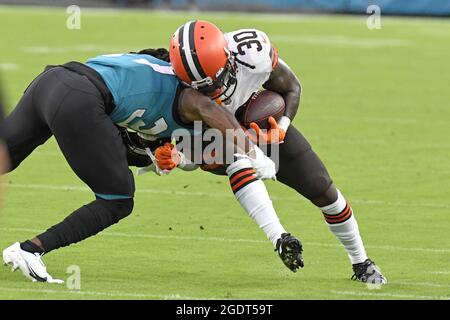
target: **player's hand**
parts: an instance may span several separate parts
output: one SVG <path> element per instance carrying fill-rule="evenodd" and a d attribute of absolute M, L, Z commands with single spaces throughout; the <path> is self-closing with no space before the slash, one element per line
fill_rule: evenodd
<path fill-rule="evenodd" d="M 284 139 L 286 135 L 286 131 L 278 126 L 278 124 L 274 117 L 270 116 L 268 120 L 270 127 L 270 129 L 266 131 L 261 130 L 261 128 L 254 122 L 250 123 L 250 127 L 254 132 L 256 139 L 251 137 L 250 138 L 253 142 L 257 141 L 257 143 L 262 144 L 271 144 L 280 143 L 284 142 Z"/>
<path fill-rule="evenodd" d="M 155 151 L 155 155 L 157 166 L 162 170 L 169 170 L 169 171 L 175 168 L 180 164 L 181 160 L 180 156 L 173 144 L 167 142 L 162 146 L 158 147 Z"/>

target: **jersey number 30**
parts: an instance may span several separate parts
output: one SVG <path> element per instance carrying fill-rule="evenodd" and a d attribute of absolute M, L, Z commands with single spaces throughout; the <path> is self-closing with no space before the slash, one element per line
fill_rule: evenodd
<path fill-rule="evenodd" d="M 239 33 L 238 33 L 233 36 L 233 38 L 237 44 L 238 53 L 241 55 L 245 55 L 245 50 L 242 48 L 250 49 L 255 46 L 257 51 L 261 51 L 263 48 L 260 41 L 257 39 L 258 37 L 257 33 L 254 31 L 243 31 Z"/>

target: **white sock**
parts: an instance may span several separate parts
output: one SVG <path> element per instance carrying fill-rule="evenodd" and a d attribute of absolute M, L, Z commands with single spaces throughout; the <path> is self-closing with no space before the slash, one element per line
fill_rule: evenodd
<path fill-rule="evenodd" d="M 352 209 L 338 189 L 338 198 L 334 203 L 324 207 L 320 207 L 329 228 L 340 241 L 343 245 L 347 253 L 352 264 L 364 262 L 367 258 L 365 250 L 359 231 L 357 222 L 353 215 Z"/>
<path fill-rule="evenodd" d="M 231 186 L 236 198 L 247 213 L 265 233 L 269 240 L 276 246 L 276 242 L 280 238 L 282 233 L 286 233 L 286 231 L 280 223 L 280 222 L 266 188 L 263 182 L 256 177 L 255 171 L 248 159 L 240 159 L 231 164 L 227 169 L 227 173 L 229 177 Z"/>

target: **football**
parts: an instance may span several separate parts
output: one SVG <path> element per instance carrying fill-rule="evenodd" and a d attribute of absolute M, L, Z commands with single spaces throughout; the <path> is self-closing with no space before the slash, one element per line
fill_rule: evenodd
<path fill-rule="evenodd" d="M 255 94 L 250 100 L 245 108 L 238 113 L 237 118 L 241 125 L 242 125 L 248 129 L 251 122 L 255 122 L 261 129 L 269 129 L 268 117 L 273 116 L 277 121 L 284 115 L 285 105 L 283 97 L 279 94 L 273 91 L 268 90 L 264 90 Z"/>

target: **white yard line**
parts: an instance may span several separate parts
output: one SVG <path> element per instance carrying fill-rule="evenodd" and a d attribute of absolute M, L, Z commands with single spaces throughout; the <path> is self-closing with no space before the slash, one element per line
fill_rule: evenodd
<path fill-rule="evenodd" d="M 0 70 L 7 71 L 11 70 L 15 70 L 19 68 L 18 64 L 14 63 L 0 63 Z"/>
<path fill-rule="evenodd" d="M 324 45 L 328 46 L 332 45 L 339 46 L 347 46 L 367 48 L 382 47 L 406 47 L 414 45 L 414 42 L 404 39 L 378 39 L 356 38 L 346 36 L 336 35 L 329 35 L 325 36 L 319 35 L 314 35 L 304 36 L 298 35 L 274 34 L 270 36 L 270 40 L 276 43 L 278 42 L 295 43 L 309 44 L 318 45 Z"/>
<path fill-rule="evenodd" d="M 102 236 L 122 238 L 160 239 L 164 240 L 168 240 L 170 239 L 180 241 L 200 241 L 205 242 L 212 241 L 232 243 L 265 244 L 269 244 L 268 240 L 249 239 L 241 238 L 208 237 L 194 236 L 159 235 L 153 234 L 126 233 L 122 232 L 110 232 L 106 231 L 98 234 Z M 439 249 L 431 248 L 403 247 L 393 246 L 385 246 L 367 245 L 366 248 L 371 249 L 394 251 L 411 251 L 433 253 L 441 253 L 446 254 L 450 253 L 450 249 L 442 248 Z M 41 229 L 23 228 L 12 228 L 0 227 L 0 231 L 7 232 L 20 232 L 39 233 L 45 231 Z M 308 246 L 327 247 L 337 248 L 341 246 L 340 244 L 308 242 Z"/>
<path fill-rule="evenodd" d="M 368 139 L 363 139 L 343 138 L 343 139 L 328 137 L 318 137 L 314 140 L 323 143 L 331 144 L 352 145 L 361 145 L 365 146 L 369 145 L 380 146 L 388 146 L 391 148 L 397 147 L 410 149 L 417 148 L 427 148 L 446 149 L 450 149 L 450 144 L 446 143 L 415 143 L 411 141 L 400 140 L 390 141 L 386 140 Z"/>
<path fill-rule="evenodd" d="M 381 123 L 400 124 L 404 124 L 408 125 L 415 124 L 420 124 L 422 120 L 418 119 L 408 118 L 404 118 L 382 117 L 371 116 L 369 117 L 358 117 L 358 123 L 374 123 L 378 124 Z M 323 122 L 327 121 L 332 122 L 337 122 L 341 123 L 344 122 L 355 123 L 354 118 L 344 117 L 340 115 L 328 116 L 314 115 L 314 119 Z M 448 125 L 448 122 L 443 121 L 439 124 L 445 125 L 443 124 Z M 435 124 L 435 122 L 432 123 Z"/>
<path fill-rule="evenodd" d="M 423 273 L 429 274 L 433 274 L 446 275 L 450 275 L 450 271 L 428 271 Z"/>
<path fill-rule="evenodd" d="M 380 170 L 388 172 L 402 172 L 415 174 L 424 170 L 417 169 L 405 168 L 399 164 L 395 164 L 389 163 L 389 166 L 377 166 L 376 168 L 379 172 Z M 33 156 L 48 157 L 58 157 L 63 159 L 62 153 L 57 151 L 48 151 L 37 151 L 33 153 Z M 438 175 L 446 174 L 450 174 L 450 170 L 432 169 L 427 169 L 426 173 L 427 172 L 433 174 L 440 174 Z M 340 163 L 339 166 L 342 167 L 354 167 L 354 164 L 350 163 Z M 450 208 L 450 204 L 444 208 Z M 409 204 L 404 204 L 405 206 L 409 206 Z M 324 141 L 321 142 L 324 143 Z M 316 140 L 319 141 L 321 140 Z"/>
<path fill-rule="evenodd" d="M 222 198 L 232 198 L 232 193 L 219 193 L 188 191 L 178 191 L 155 189 L 137 189 L 135 193 L 144 193 L 168 195 L 178 196 L 182 196 Z M 353 199 L 351 202 L 355 204 L 388 206 L 409 207 L 439 208 L 446 209 L 450 209 L 450 204 L 442 203 L 410 203 L 394 202 L 379 200 L 373 200 Z M 91 192 L 91 190 L 87 187 L 80 186 L 58 185 L 34 184 L 20 184 L 12 183 L 3 185 L 7 188 L 32 189 L 62 191 L 68 191 Z M 271 196 L 272 200 L 285 201 L 297 201 L 301 199 L 301 197 L 289 197 Z"/>
<path fill-rule="evenodd" d="M 160 294 L 148 294 L 126 293 L 103 292 L 91 291 L 65 290 L 39 289 L 35 289 L 13 288 L 0 287 L 0 292 L 11 292 L 34 293 L 57 294 L 69 294 L 81 296 L 103 296 L 121 298 L 119 297 L 136 298 L 143 298 L 141 299 L 149 298 L 167 300 L 193 300 L 218 299 L 216 298 L 206 298 L 196 297 L 184 296 L 177 294 L 170 294 L 166 295 Z"/>
<path fill-rule="evenodd" d="M 138 50 L 143 49 L 143 45 L 139 45 L 121 46 L 122 47 L 104 45 L 86 44 L 78 44 L 80 45 L 72 46 L 53 47 L 49 46 L 28 46 L 19 48 L 21 51 L 30 54 L 39 54 L 37 55 L 46 54 L 63 54 L 73 52 L 98 52 L 99 54 L 116 53 L 126 53 L 134 50 Z M 166 45 L 158 44 L 154 44 L 155 47 L 163 47 Z"/>
<path fill-rule="evenodd" d="M 245 243 L 257 243 L 266 244 L 270 242 L 263 240 L 252 239 L 232 238 L 211 237 L 189 236 L 162 235 L 148 234 L 129 233 L 117 232 L 106 232 L 108 231 L 98 234 L 104 236 L 112 237 L 137 238 L 160 239 L 165 240 L 171 239 L 174 240 L 187 241 L 191 240 L 200 241 L 210 241 L 227 242 L 234 243 L 238 242 Z M 0 231 L 7 232 L 24 232 L 39 233 L 44 231 L 40 229 L 26 228 L 6 228 L 0 227 Z M 338 245 L 332 245 L 335 247 Z"/>
<path fill-rule="evenodd" d="M 430 248 L 410 247 L 389 246 L 385 245 L 366 245 L 365 247 L 368 249 L 386 250 L 391 251 L 413 251 L 418 252 L 435 253 L 439 253 L 446 254 L 450 253 L 450 248 Z"/>
<path fill-rule="evenodd" d="M 364 296 L 378 297 L 383 298 L 383 297 L 390 298 L 398 298 L 419 299 L 423 299 L 444 300 L 450 300 L 450 297 L 438 296 L 432 296 L 418 295 L 406 294 L 384 293 L 361 292 L 347 291 L 342 291 L 330 290 L 329 292 L 333 294 L 340 295 Z M 377 289 L 372 289 L 375 290 Z"/>
<path fill-rule="evenodd" d="M 435 283 L 427 282 L 409 282 L 401 281 L 395 281 L 389 283 L 395 284 L 407 286 L 423 286 L 427 287 L 444 288 L 450 288 L 450 284 Z"/>
<path fill-rule="evenodd" d="M 397 202 L 393 202 L 381 200 L 368 200 L 358 199 L 354 199 L 350 202 L 355 204 L 372 205 L 376 205 L 392 207 L 404 207 L 413 208 L 417 207 L 432 208 L 450 209 L 450 204 L 442 203 L 415 203 L 413 202 L 409 203 Z"/>

